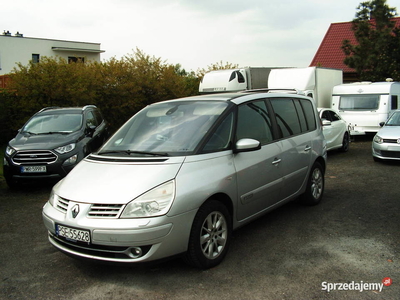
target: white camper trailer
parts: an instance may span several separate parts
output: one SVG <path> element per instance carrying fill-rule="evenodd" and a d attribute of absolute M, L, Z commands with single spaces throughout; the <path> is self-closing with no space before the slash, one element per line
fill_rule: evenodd
<path fill-rule="evenodd" d="M 332 108 L 338 110 L 343 119 L 349 124 L 351 135 L 364 135 L 370 133 L 376 133 L 380 128 L 379 123 L 386 121 L 392 111 L 398 108 L 398 100 L 400 96 L 400 82 L 394 82 L 390 81 L 384 82 L 363 82 L 344 84 L 338 85 L 334 87 L 332 97 Z"/>
<path fill-rule="evenodd" d="M 211 71 L 205 74 L 199 86 L 199 92 L 203 93 L 234 92 L 255 89 L 268 88 L 268 78 L 270 73 L 273 68 L 267 67 L 244 67 L 246 68 L 231 69 Z"/>
<path fill-rule="evenodd" d="M 318 107 L 325 108 L 331 108 L 331 100 L 333 87 L 343 83 L 343 71 L 338 69 L 315 67 L 307 67 L 305 68 L 294 68 L 272 69 L 268 79 L 268 88 L 273 89 L 295 89 L 314 99 Z"/>

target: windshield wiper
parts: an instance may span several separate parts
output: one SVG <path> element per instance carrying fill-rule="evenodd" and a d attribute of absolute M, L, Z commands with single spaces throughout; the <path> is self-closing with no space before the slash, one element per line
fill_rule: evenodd
<path fill-rule="evenodd" d="M 123 153 L 129 155 L 134 154 L 138 154 L 156 156 L 168 156 L 168 154 L 166 153 L 158 153 L 142 151 L 121 150 L 111 150 L 109 151 L 103 151 L 98 153 L 99 155 L 106 154 L 112 154 Z"/>
<path fill-rule="evenodd" d="M 25 133 L 31 135 L 37 135 L 37 133 L 32 132 L 28 131 L 24 131 L 21 133 Z"/>
<path fill-rule="evenodd" d="M 46 132 L 36 133 L 39 135 L 54 134 L 68 134 L 71 132 L 61 131 L 48 131 L 50 132 Z"/>

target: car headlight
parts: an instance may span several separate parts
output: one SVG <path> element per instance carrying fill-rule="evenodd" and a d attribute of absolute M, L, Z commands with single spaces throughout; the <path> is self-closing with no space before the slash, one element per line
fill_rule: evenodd
<path fill-rule="evenodd" d="M 379 144 L 383 143 L 383 138 L 379 137 L 381 136 L 375 135 L 374 138 L 374 142 L 378 143 Z"/>
<path fill-rule="evenodd" d="M 75 149 L 76 144 L 74 143 L 72 143 L 70 144 L 56 148 L 57 149 L 54 149 L 57 153 L 62 154 L 68 153 L 69 152 Z"/>
<path fill-rule="evenodd" d="M 17 151 L 13 148 L 9 146 L 7 146 L 6 149 L 5 154 L 6 152 L 6 155 L 10 156 Z"/>
<path fill-rule="evenodd" d="M 56 207 L 58 199 L 58 195 L 52 190 L 48 201 L 53 207 Z"/>
<path fill-rule="evenodd" d="M 169 210 L 173 202 L 175 195 L 175 182 L 176 181 L 172 180 L 149 191 L 128 203 L 120 217 L 123 218 L 132 218 L 151 217 L 160 216 L 166 214 Z"/>

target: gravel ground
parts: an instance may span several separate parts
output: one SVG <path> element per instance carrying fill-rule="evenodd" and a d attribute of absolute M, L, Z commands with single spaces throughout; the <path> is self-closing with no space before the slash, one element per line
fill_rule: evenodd
<path fill-rule="evenodd" d="M 359 137 L 351 144 L 349 153 L 329 152 L 324 201 L 316 207 L 304 207 L 294 203 L 283 206 L 235 232 L 230 251 L 222 264 L 205 272 L 187 266 L 179 259 L 153 265 L 126 267 L 108 266 L 81 262 L 64 255 L 49 244 L 41 216 L 41 210 L 51 190 L 51 186 L 28 186 L 18 191 L 10 191 L 0 178 L 0 299 L 183 299 L 319 299 L 399 299 L 400 291 L 400 201 L 400 162 L 376 163 L 371 159 L 371 138 Z M 375 288 L 360 290 L 337 290 L 343 288 L 352 289 L 362 284 L 377 284 L 389 276 L 393 283 L 380 291 Z M 327 292 L 327 287 L 333 288 L 336 282 L 336 289 Z"/>

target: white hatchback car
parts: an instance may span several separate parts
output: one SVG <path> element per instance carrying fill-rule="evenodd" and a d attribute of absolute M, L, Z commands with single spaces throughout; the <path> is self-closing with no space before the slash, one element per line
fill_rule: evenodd
<path fill-rule="evenodd" d="M 43 218 L 51 244 L 68 255 L 100 261 L 123 263 L 136 263 L 152 261 L 182 253 L 188 263 L 201 268 L 210 268 L 220 263 L 227 253 L 233 230 L 259 217 L 272 209 L 298 198 L 306 205 L 315 205 L 321 201 L 324 189 L 324 174 L 326 166 L 326 145 L 317 111 L 311 99 L 300 95 L 261 93 L 253 92 L 197 96 L 156 103 L 148 106 L 139 112 L 120 128 L 97 153 L 91 154 L 75 167 L 70 174 L 54 187 L 49 200 L 43 208 Z"/>
<path fill-rule="evenodd" d="M 395 110 L 391 115 L 385 123 L 380 124 L 382 127 L 377 133 L 374 137 L 372 144 L 372 153 L 374 161 L 387 160 L 400 160 L 400 110 Z"/>
<path fill-rule="evenodd" d="M 337 149 L 346 153 L 349 149 L 350 143 L 350 135 L 348 126 L 345 120 L 341 118 L 338 112 L 332 109 L 324 108 L 319 108 L 318 111 L 323 124 L 323 133 L 326 139 L 327 143 L 327 151 Z"/>

